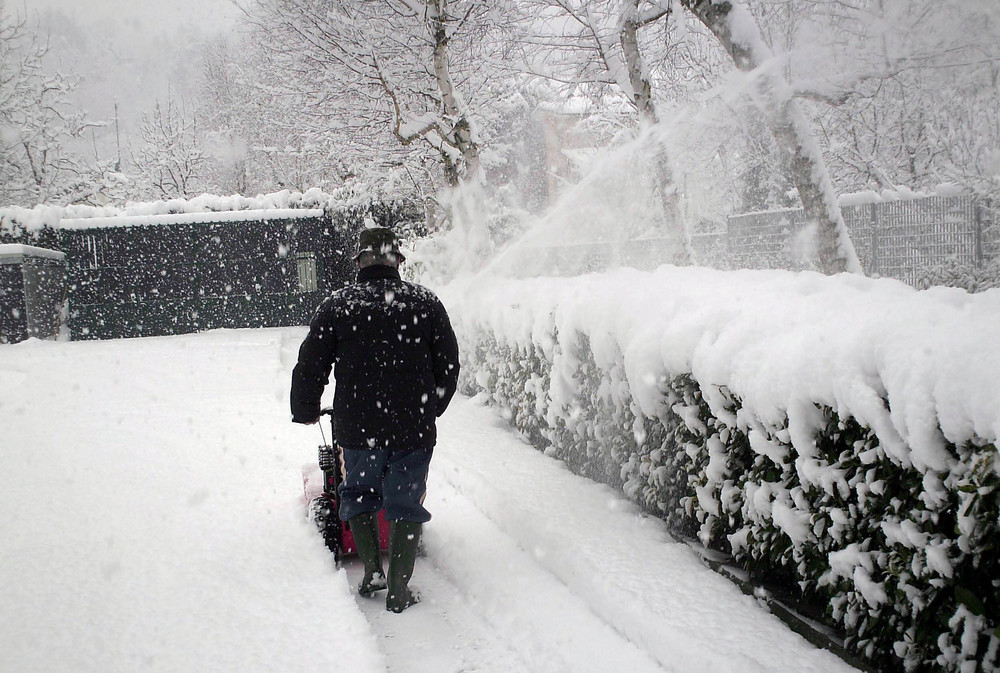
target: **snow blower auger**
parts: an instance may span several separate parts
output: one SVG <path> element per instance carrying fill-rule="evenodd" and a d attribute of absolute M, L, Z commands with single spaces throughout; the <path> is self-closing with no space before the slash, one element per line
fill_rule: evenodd
<path fill-rule="evenodd" d="M 324 441 L 318 448 L 318 463 L 303 466 L 304 499 L 307 517 L 314 522 L 321 534 L 327 547 L 334 555 L 335 561 L 338 565 L 346 557 L 356 555 L 357 551 L 353 536 L 347 523 L 340 521 L 338 513 L 338 488 L 344 477 L 343 449 L 338 446 L 333 431 L 333 409 L 328 408 L 321 410 L 320 429 Z M 379 510 L 378 515 L 379 545 L 382 551 L 388 550 L 389 529 L 384 510 Z M 322 416 L 330 416 L 331 440 L 328 444 L 322 428 Z"/>

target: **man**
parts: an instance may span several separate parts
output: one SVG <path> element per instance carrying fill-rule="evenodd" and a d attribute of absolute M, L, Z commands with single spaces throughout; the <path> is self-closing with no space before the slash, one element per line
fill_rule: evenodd
<path fill-rule="evenodd" d="M 320 400 L 333 367 L 335 390 L 333 405 L 335 437 L 344 454 L 345 478 L 339 490 L 339 518 L 348 521 L 366 571 L 358 592 L 366 597 L 387 588 L 386 609 L 399 613 L 420 600 L 409 587 L 422 525 L 432 517 L 422 505 L 430 459 L 436 439 L 435 419 L 445 411 L 456 389 L 459 370 L 457 342 L 444 306 L 430 290 L 401 280 L 398 267 L 404 260 L 393 232 L 385 227 L 362 230 L 355 259 L 359 270 L 356 283 L 331 294 L 317 309 L 292 374 L 291 407 L 293 422 L 311 424 L 320 418 Z M 376 514 L 383 506 L 390 524 L 388 580 L 380 560 Z"/>

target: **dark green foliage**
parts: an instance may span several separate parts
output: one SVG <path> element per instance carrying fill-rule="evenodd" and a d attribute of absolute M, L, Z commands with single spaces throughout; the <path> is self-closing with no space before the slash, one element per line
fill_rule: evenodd
<path fill-rule="evenodd" d="M 921 471 L 911 464 L 906 451 L 886 449 L 873 430 L 823 404 L 799 410 L 794 433 L 788 418 L 761 420 L 725 387 L 704 388 L 691 373 L 680 373 L 656 382 L 662 398 L 654 418 L 643 414 L 632 397 L 621 354 L 599 365 L 586 335 L 551 335 L 551 343 L 502 343 L 484 330 L 465 345 L 465 390 L 485 394 L 533 444 L 564 460 L 575 471 L 623 489 L 628 497 L 684 535 L 696 534 L 705 546 L 730 552 L 752 575 L 785 589 L 805 604 L 826 610 L 818 615 L 845 632 L 847 646 L 880 670 L 991 672 L 1000 671 L 1000 556 L 1000 461 L 996 447 L 988 443 L 948 446 L 952 459 L 947 472 Z"/>

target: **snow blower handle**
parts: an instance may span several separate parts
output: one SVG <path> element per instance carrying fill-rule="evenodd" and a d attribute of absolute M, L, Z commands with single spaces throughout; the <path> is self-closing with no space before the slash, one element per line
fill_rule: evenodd
<path fill-rule="evenodd" d="M 318 462 L 320 467 L 324 474 L 324 493 L 336 494 L 342 478 L 339 453 L 336 444 L 336 440 L 333 430 L 333 408 L 321 409 L 320 416 L 329 415 L 330 419 L 331 434 L 330 443 L 327 443 L 322 427 L 322 417 L 319 424 L 324 443 L 319 447 Z"/>
<path fill-rule="evenodd" d="M 336 440 L 334 435 L 333 416 L 334 412 L 332 407 L 322 408 L 320 412 L 320 418 L 318 423 L 323 441 L 324 445 L 333 446 Z M 328 445 L 326 438 L 322 428 L 322 416 L 330 416 L 331 440 Z"/>

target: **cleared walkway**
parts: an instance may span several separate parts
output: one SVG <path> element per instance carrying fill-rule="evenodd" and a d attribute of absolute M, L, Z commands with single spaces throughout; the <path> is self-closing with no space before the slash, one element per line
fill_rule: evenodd
<path fill-rule="evenodd" d="M 0 659 L 2 671 L 240 671 L 514 671 L 821 672 L 853 671 L 830 653 L 815 649 L 720 576 L 705 568 L 687 546 L 672 541 L 658 521 L 643 516 L 610 489 L 578 477 L 520 440 L 492 410 L 461 397 L 442 419 L 427 500 L 435 519 L 425 528 L 426 557 L 419 559 L 414 581 L 426 600 L 400 616 L 385 613 L 381 601 L 361 599 L 352 592 L 360 568 L 335 569 L 316 532 L 303 520 L 300 467 L 314 458 L 319 431 L 287 423 L 287 380 L 303 330 L 216 331 L 200 335 L 109 342 L 31 343 L 0 347 Z"/>

